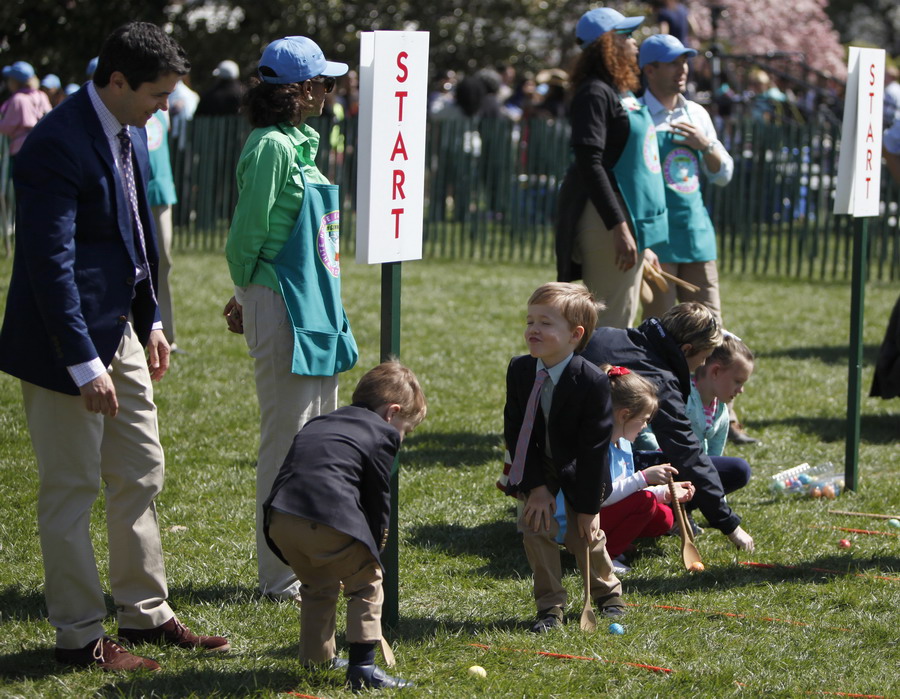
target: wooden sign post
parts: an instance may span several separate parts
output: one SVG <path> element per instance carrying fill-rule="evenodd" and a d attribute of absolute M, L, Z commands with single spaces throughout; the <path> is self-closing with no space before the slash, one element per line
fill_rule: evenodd
<path fill-rule="evenodd" d="M 401 262 L 422 259 L 424 193 L 425 140 L 429 38 L 428 32 L 375 31 L 361 33 L 357 205 L 357 264 L 382 264 L 381 305 L 381 360 L 400 356 Z M 385 565 L 385 619 L 388 626 L 395 625 L 399 619 L 398 592 L 399 585 L 398 520 L 399 467 L 395 458 L 391 476 L 391 514 L 389 538 L 382 557 Z"/>
<path fill-rule="evenodd" d="M 880 49 L 849 47 L 848 73 L 834 213 L 851 215 L 862 220 L 854 237 L 851 302 L 850 356 L 849 361 L 845 463 L 845 482 L 847 488 L 855 490 L 858 485 L 858 471 L 860 428 L 861 382 L 865 283 L 867 278 L 868 232 L 868 217 L 878 215 L 880 211 L 880 189 L 885 52 Z"/>

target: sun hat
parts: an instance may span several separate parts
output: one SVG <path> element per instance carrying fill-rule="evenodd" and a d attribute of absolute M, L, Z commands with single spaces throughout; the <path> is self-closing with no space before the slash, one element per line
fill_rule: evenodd
<path fill-rule="evenodd" d="M 348 73 L 348 65 L 344 63 L 327 61 L 320 47 L 311 39 L 301 36 L 289 36 L 272 42 L 265 48 L 259 63 L 259 77 L 264 82 L 272 84 L 286 84 L 303 82 L 317 76 L 338 77 Z"/>
<path fill-rule="evenodd" d="M 236 62 L 232 60 L 222 60 L 212 72 L 212 76 L 224 79 L 230 79 L 234 80 L 239 78 L 239 68 Z"/>
<path fill-rule="evenodd" d="M 41 87 L 49 89 L 58 89 L 61 87 L 61 83 L 60 79 L 57 75 L 50 73 L 45 76 L 41 81 Z"/>
<path fill-rule="evenodd" d="M 586 47 L 595 41 L 598 37 L 607 32 L 614 31 L 630 32 L 637 28 L 644 20 L 643 16 L 626 17 L 612 8 L 605 7 L 590 10 L 582 15 L 576 26 L 576 38 L 581 46 Z"/>
<path fill-rule="evenodd" d="M 11 78 L 21 83 L 27 82 L 35 73 L 33 67 L 28 63 L 24 61 L 15 61 L 12 65 L 4 67 L 2 73 L 4 78 Z"/>
<path fill-rule="evenodd" d="M 668 63 L 684 55 L 690 57 L 696 56 L 698 51 L 684 46 L 678 38 L 668 34 L 658 34 L 647 38 L 641 44 L 639 52 L 639 65 L 642 69 L 646 64 L 656 62 Z"/>

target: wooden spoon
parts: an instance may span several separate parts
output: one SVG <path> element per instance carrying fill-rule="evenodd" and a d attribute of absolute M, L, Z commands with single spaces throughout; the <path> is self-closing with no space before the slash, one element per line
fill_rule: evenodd
<path fill-rule="evenodd" d="M 380 645 L 385 664 L 389 667 L 394 667 L 396 663 L 394 655 L 390 646 L 386 639 L 382 636 L 380 641 Z"/>
<path fill-rule="evenodd" d="M 580 621 L 580 628 L 585 631 L 595 631 L 597 627 L 597 622 L 593 607 L 592 599 L 590 595 L 590 554 L 591 544 L 588 540 L 585 550 L 585 559 L 583 567 L 584 587 L 584 604 Z"/>
<path fill-rule="evenodd" d="M 672 502 L 672 507 L 678 520 L 680 534 L 682 542 L 682 557 L 686 570 L 691 571 L 696 563 L 702 564 L 701 558 L 699 552 L 693 542 L 693 532 L 688 521 L 682 504 L 677 497 L 674 480 L 671 478 L 668 484 Z"/>

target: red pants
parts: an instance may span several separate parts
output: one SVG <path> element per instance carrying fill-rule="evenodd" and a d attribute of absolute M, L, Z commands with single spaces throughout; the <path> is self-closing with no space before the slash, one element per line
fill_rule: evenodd
<path fill-rule="evenodd" d="M 606 547 L 610 558 L 615 558 L 624 552 L 636 538 L 662 536 L 670 530 L 674 521 L 673 511 L 668 505 L 657 502 L 655 495 L 647 490 L 641 490 L 614 504 L 600 510 L 600 525 L 606 535 Z"/>

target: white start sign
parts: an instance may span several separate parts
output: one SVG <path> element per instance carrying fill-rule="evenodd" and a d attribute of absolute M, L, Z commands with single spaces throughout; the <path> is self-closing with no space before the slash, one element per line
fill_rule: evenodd
<path fill-rule="evenodd" d="M 881 49 L 849 47 L 848 74 L 835 199 L 834 214 L 850 214 L 856 217 L 875 216 L 880 214 L 880 191 L 885 65 L 885 51 Z"/>
<path fill-rule="evenodd" d="M 357 197 L 357 262 L 372 264 L 422 259 L 425 148 L 429 32 L 376 31 L 361 33 Z"/>

